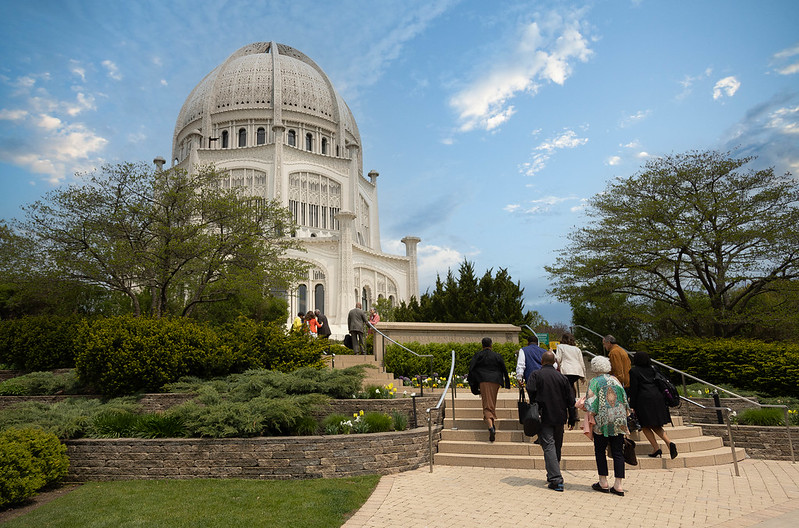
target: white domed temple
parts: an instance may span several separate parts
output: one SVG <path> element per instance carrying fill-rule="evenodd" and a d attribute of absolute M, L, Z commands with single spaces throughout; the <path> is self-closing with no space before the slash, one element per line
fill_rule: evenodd
<path fill-rule="evenodd" d="M 178 116 L 173 138 L 172 165 L 190 171 L 210 163 L 227 176 L 222 185 L 281 203 L 290 210 L 298 227 L 296 233 L 307 252 L 295 252 L 290 255 L 310 263 L 309 274 L 288 292 L 290 315 L 318 308 L 327 315 L 335 333 L 346 332 L 346 313 L 360 301 L 367 308 L 383 297 L 395 303 L 418 295 L 416 251 L 420 238 L 405 237 L 406 256 L 382 253 L 379 229 L 377 171 L 370 171 L 365 179 L 362 164 L 362 143 L 354 116 L 321 68 L 299 50 L 273 42 L 261 42 L 242 47 L 205 77 L 188 96 Z"/>

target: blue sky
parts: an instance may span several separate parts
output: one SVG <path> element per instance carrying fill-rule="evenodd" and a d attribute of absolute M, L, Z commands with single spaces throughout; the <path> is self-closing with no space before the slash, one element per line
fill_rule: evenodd
<path fill-rule="evenodd" d="M 569 322 L 569 308 L 549 298 L 545 265 L 553 263 L 569 232 L 586 222 L 584 201 L 604 189 L 611 179 L 635 174 L 648 158 L 695 149 L 737 149 L 737 153 L 758 156 L 758 166 L 773 166 L 779 174 L 799 171 L 799 1 L 723 1 L 443 1 L 204 1 L 32 0 L 0 3 L 0 52 L 0 219 L 21 216 L 20 206 L 104 163 L 169 158 L 175 121 L 186 96 L 201 79 L 237 49 L 254 41 L 277 41 L 299 49 L 320 64 L 354 112 L 363 139 L 364 171 L 378 170 L 383 250 L 403 255 L 400 239 L 407 235 L 421 236 L 419 269 L 422 292 L 467 257 L 480 273 L 503 266 L 525 289 L 525 302 L 551 322 Z"/>

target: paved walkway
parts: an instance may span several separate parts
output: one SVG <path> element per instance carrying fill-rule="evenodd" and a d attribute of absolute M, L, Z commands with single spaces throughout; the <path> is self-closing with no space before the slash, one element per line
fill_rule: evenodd
<path fill-rule="evenodd" d="M 741 476 L 735 477 L 733 465 L 667 470 L 636 470 L 627 472 L 624 498 L 594 491 L 589 487 L 598 479 L 593 471 L 563 471 L 566 491 L 561 493 L 547 489 L 544 471 L 535 471 L 439 466 L 431 474 L 428 466 L 412 471 L 382 477 L 374 492 L 364 505 L 344 526 L 350 528 L 397 526 L 418 528 L 427 527 L 527 526 L 546 527 L 647 527 L 796 528 L 799 524 L 799 465 L 781 461 L 745 460 L 739 464 Z"/>

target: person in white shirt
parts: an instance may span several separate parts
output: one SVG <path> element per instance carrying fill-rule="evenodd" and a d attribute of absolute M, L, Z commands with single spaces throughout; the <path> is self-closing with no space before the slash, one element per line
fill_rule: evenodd
<path fill-rule="evenodd" d="M 582 351 L 577 345 L 574 337 L 571 333 L 567 332 L 562 335 L 561 341 L 558 345 L 555 355 L 560 372 L 566 376 L 571 386 L 573 393 L 576 399 L 578 392 L 576 385 L 578 380 L 585 378 L 585 368 Z"/>

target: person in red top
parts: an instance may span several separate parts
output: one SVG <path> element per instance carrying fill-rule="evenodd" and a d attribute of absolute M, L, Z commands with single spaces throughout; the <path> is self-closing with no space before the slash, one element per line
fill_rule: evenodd
<path fill-rule="evenodd" d="M 313 311 L 308 311 L 305 317 L 306 322 L 307 322 L 310 334 L 314 337 L 317 337 L 318 332 L 319 324 Z"/>
<path fill-rule="evenodd" d="M 379 321 L 380 321 L 380 317 L 379 315 L 374 308 L 370 308 L 369 311 L 370 312 L 369 317 L 369 323 L 372 325 L 376 326 Z M 373 331 L 370 327 L 368 333 L 370 336 L 373 332 Z"/>

